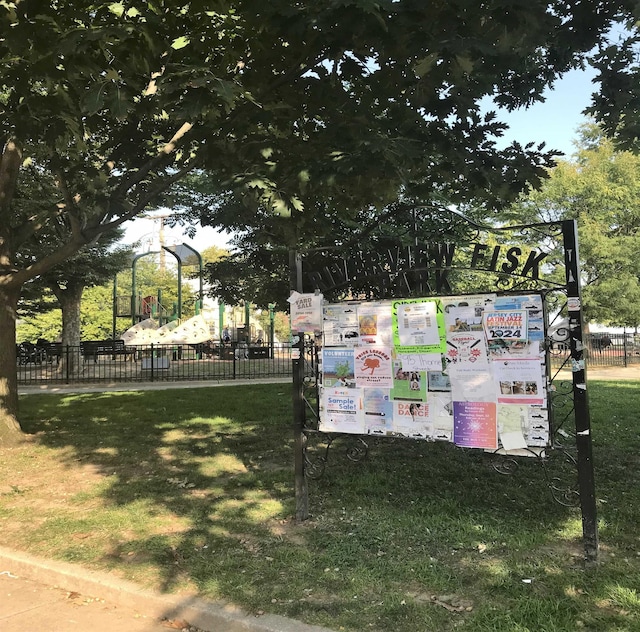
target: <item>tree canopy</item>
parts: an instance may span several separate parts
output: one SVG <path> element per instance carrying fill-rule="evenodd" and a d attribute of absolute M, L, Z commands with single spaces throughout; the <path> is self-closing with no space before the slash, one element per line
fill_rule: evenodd
<path fill-rule="evenodd" d="M 228 0 L 179 2 L 165 0 L 41 2 L 0 2 L 0 406 L 0 413 L 15 418 L 17 399 L 14 352 L 16 302 L 22 285 L 64 260 L 99 236 L 156 204 L 194 168 L 213 174 L 219 193 L 241 199 L 254 226 L 257 209 L 291 217 L 290 243 L 297 243 L 328 207 L 349 218 L 362 209 L 381 209 L 396 198 L 399 188 L 414 199 L 444 191 L 455 204 L 471 199 L 489 212 L 531 185 L 537 186 L 554 154 L 541 148 L 513 146 L 498 151 L 494 140 L 504 127 L 490 114 L 480 115 L 479 99 L 491 94 L 499 105 L 512 109 L 533 103 L 557 76 L 582 64 L 616 19 L 631 20 L 634 2 L 627 0 L 593 2 L 496 0 L 481 3 L 465 0 L 431 3 L 414 0 L 316 0 L 312 2 Z M 56 184 L 56 204 L 35 204 L 30 213 L 16 213 L 13 202 L 23 170 L 29 166 Z M 53 221 L 65 224 L 69 237 L 60 247 L 21 267 L 16 259 L 22 245 Z M 229 219 L 219 206 L 216 222 Z"/>
<path fill-rule="evenodd" d="M 586 320 L 603 324 L 633 327 L 640 325 L 640 260 L 637 255 L 640 250 L 640 157 L 628 151 L 616 151 L 613 141 L 606 138 L 597 126 L 589 124 L 581 128 L 574 159 L 560 162 L 553 170 L 540 191 L 533 192 L 514 207 L 514 217 L 522 222 L 574 219 L 578 221 L 580 261 L 583 276 L 582 305 Z"/>

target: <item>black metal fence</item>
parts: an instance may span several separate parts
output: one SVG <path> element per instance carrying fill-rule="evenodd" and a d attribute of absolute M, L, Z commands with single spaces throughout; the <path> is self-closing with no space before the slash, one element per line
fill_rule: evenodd
<path fill-rule="evenodd" d="M 82 346 L 66 346 L 58 345 L 47 349 L 38 347 L 18 350 L 18 381 L 20 385 L 49 384 L 72 384 L 105 382 L 116 383 L 172 381 L 213 381 L 275 377 L 288 377 L 292 376 L 291 349 L 288 344 L 272 344 L 250 346 L 240 343 L 217 344 L 207 343 L 188 345 L 160 345 L 156 344 L 131 346 L 91 345 L 83 342 Z"/>
<path fill-rule="evenodd" d="M 594 333 L 584 334 L 585 349 L 584 354 L 587 366 L 627 366 L 640 363 L 640 334 L 603 333 Z M 568 345 L 564 343 L 553 343 L 552 364 L 557 365 L 563 364 L 567 359 L 569 355 Z"/>

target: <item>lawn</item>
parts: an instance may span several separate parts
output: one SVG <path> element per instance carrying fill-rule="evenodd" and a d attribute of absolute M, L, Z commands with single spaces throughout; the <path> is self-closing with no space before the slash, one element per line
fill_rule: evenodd
<path fill-rule="evenodd" d="M 0 450 L 0 544 L 110 572 L 147 586 L 169 591 L 195 591 L 205 597 L 235 602 L 250 612 L 272 612 L 343 631 L 426 632 L 524 632 L 587 631 L 628 632 L 640 630 L 640 535 L 636 518 L 640 503 L 640 441 L 635 414 L 640 408 L 640 382 L 592 382 L 590 388 L 601 550 L 599 564 L 584 568 L 580 511 L 554 503 L 539 464 L 525 458 L 512 477 L 496 473 L 485 454 L 448 445 L 387 439 L 372 443 L 367 458 L 357 464 L 344 457 L 344 445 L 333 445 L 325 477 L 309 483 L 311 519 L 299 525 L 294 522 L 291 386 L 278 384 L 141 392 L 65 395 L 31 395 L 21 398 L 21 417 L 30 441 L 18 448 Z"/>

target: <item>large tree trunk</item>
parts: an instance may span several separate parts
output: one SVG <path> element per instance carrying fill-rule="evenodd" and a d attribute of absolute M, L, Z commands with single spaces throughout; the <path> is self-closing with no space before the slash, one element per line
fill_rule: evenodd
<path fill-rule="evenodd" d="M 64 355 L 61 364 L 61 369 L 65 375 L 72 375 L 77 374 L 80 370 L 80 356 L 79 349 L 81 337 L 81 300 L 84 287 L 71 284 L 65 289 L 54 292 L 60 303 L 62 311 L 62 341 L 63 349 L 69 349 L 68 353 Z"/>
<path fill-rule="evenodd" d="M 16 315 L 19 290 L 14 288 L 8 289 L 0 285 L 0 447 L 7 447 L 16 445 L 22 441 L 24 437 L 18 421 L 18 393 L 16 355 Z"/>

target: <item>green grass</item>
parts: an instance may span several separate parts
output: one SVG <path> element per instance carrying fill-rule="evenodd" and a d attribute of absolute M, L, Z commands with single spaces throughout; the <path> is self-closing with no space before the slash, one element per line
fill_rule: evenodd
<path fill-rule="evenodd" d="M 590 387 L 601 548 L 599 564 L 584 568 L 580 511 L 553 502 L 539 464 L 524 458 L 514 476 L 499 475 L 490 467 L 487 455 L 446 445 L 388 439 L 372 442 L 367 459 L 355 464 L 344 457 L 346 442 L 335 441 L 324 478 L 309 482 L 311 519 L 301 524 L 294 523 L 293 464 L 290 386 L 277 384 L 143 392 L 67 395 L 32 395 L 21 398 L 22 427 L 34 438 L 26 446 L 0 453 L 0 542 L 4 545 L 113 572 L 148 586 L 171 591 L 191 589 L 206 597 L 233 601 L 251 612 L 272 612 L 344 631 L 548 632 L 581 630 L 615 632 L 640 631 L 640 539 L 636 517 L 640 502 L 640 439 L 635 418 L 640 406 L 640 383 L 593 382 Z M 322 448 L 312 439 L 311 451 Z"/>

